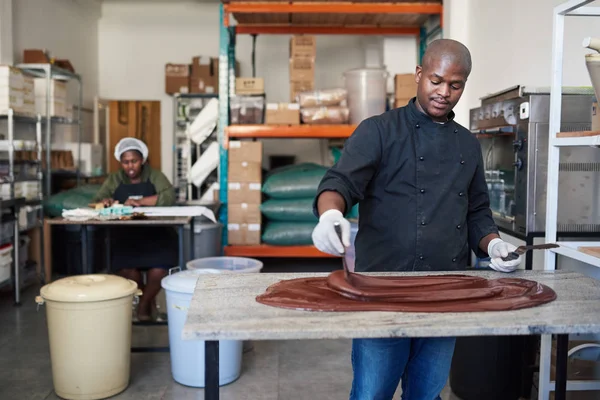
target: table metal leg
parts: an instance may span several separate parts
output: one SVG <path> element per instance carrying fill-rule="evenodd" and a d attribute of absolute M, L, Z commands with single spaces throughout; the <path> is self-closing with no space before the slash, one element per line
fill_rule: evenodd
<path fill-rule="evenodd" d="M 179 266 L 182 270 L 185 269 L 184 252 L 184 226 L 180 225 L 178 228 L 179 251 Z"/>
<path fill-rule="evenodd" d="M 219 400 L 219 341 L 205 341 L 205 400 Z"/>
<path fill-rule="evenodd" d="M 19 208 L 15 207 L 14 237 L 13 249 L 14 257 L 14 295 L 15 305 L 21 305 L 21 301 L 20 262 L 19 254 L 20 250 L 19 213 Z"/>
<path fill-rule="evenodd" d="M 527 251 L 525 255 L 525 270 L 532 270 L 533 268 L 533 251 Z M 526 246 L 533 245 L 534 237 L 531 233 L 526 236 L 525 244 Z"/>
<path fill-rule="evenodd" d="M 557 335 L 557 345 L 556 368 L 555 396 L 555 400 L 566 400 L 567 375 L 568 357 L 568 350 L 569 334 L 563 334 L 561 335 Z"/>
<path fill-rule="evenodd" d="M 193 217 L 190 221 L 189 240 L 190 245 L 189 248 L 189 261 L 194 260 L 195 242 L 194 237 L 195 239 L 194 219 Z"/>
<path fill-rule="evenodd" d="M 107 227 L 106 230 L 105 256 L 106 258 L 105 262 L 105 266 L 107 273 L 111 273 L 112 271 L 111 256 L 111 233 L 110 235 L 111 230 L 110 227 Z"/>
<path fill-rule="evenodd" d="M 88 255 L 88 250 L 87 246 L 88 238 L 87 225 L 81 225 L 81 244 L 82 266 L 82 273 L 85 274 L 90 274 L 89 270 Z"/>

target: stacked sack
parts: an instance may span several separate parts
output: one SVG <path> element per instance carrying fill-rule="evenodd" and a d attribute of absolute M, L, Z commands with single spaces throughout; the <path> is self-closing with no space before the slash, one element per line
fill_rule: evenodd
<path fill-rule="evenodd" d="M 346 104 L 347 97 L 347 93 L 346 89 L 340 88 L 330 89 L 303 92 L 298 94 L 296 100 L 300 107 L 301 120 L 303 124 L 328 125 L 326 124 L 348 124 L 349 120 L 349 110 Z"/>
<path fill-rule="evenodd" d="M 327 170 L 327 167 L 311 163 L 305 163 L 296 165 L 283 167 L 274 170 L 266 177 L 261 190 L 268 198 L 260 207 L 261 212 L 267 221 L 262 237 L 262 242 L 267 244 L 287 246 L 312 244 L 312 232 L 318 221 L 313 212 L 313 204 L 319 184 Z"/>

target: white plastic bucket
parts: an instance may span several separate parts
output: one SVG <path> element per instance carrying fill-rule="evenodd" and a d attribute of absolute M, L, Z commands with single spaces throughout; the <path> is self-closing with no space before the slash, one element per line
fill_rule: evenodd
<path fill-rule="evenodd" d="M 186 264 L 188 270 L 193 270 L 202 269 L 208 272 L 225 273 L 229 272 L 238 273 L 257 273 L 261 271 L 263 267 L 263 263 L 256 259 L 240 257 L 209 257 L 192 260 Z"/>
<path fill-rule="evenodd" d="M 345 84 L 348 94 L 348 105 L 350 113 L 350 123 L 357 124 L 367 118 L 384 113 L 386 109 L 387 91 L 387 80 L 388 74 L 386 70 L 381 68 L 363 68 L 348 71 L 344 73 Z"/>
<path fill-rule="evenodd" d="M 355 265 L 355 242 L 356 236 L 358 232 L 358 224 L 351 222 L 351 228 L 350 245 L 345 251 L 344 257 L 349 271 L 354 273 Z"/>
<path fill-rule="evenodd" d="M 198 276 L 207 273 L 221 273 L 217 270 L 197 269 L 177 272 L 162 279 L 161 284 L 166 294 L 171 365 L 173 379 L 183 385 L 193 387 L 205 387 L 205 342 L 198 340 L 182 340 L 182 333 Z M 240 376 L 243 347 L 243 341 L 219 341 L 219 385 L 225 385 L 234 381 Z"/>

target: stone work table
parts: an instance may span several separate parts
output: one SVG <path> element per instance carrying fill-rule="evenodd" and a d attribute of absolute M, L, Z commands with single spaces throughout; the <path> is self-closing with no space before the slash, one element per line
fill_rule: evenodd
<path fill-rule="evenodd" d="M 544 305 L 521 310 L 493 312 L 442 313 L 366 312 L 327 312 L 301 311 L 272 307 L 258 303 L 255 298 L 270 285 L 284 279 L 324 276 L 327 274 L 288 273 L 266 274 L 260 273 L 208 274 L 199 276 L 182 335 L 185 340 L 205 340 L 205 400 L 219 400 L 219 340 L 265 340 L 409 337 L 530 335 L 542 335 L 542 356 L 540 362 L 540 383 L 543 376 L 550 376 L 550 363 L 549 352 L 550 334 L 557 334 L 555 400 L 566 399 L 568 334 L 575 333 L 600 333 L 600 282 L 577 273 L 557 271 L 519 271 L 508 275 L 492 271 L 469 271 L 459 273 L 484 277 L 490 279 L 505 277 L 517 277 L 536 281 L 552 288 L 557 293 L 557 299 Z M 404 273 L 413 276 L 451 273 L 437 272 L 433 273 Z M 392 274 L 379 273 L 374 275 L 401 275 L 397 273 Z"/>
<path fill-rule="evenodd" d="M 520 271 L 511 274 L 483 271 L 467 271 L 460 274 L 481 276 L 486 278 L 517 277 L 537 281 L 550 287 L 557 293 L 557 299 L 547 304 L 531 308 L 511 311 L 490 312 L 452 313 L 351 312 L 327 312 L 299 311 L 272 307 L 256 302 L 255 297 L 264 292 L 268 286 L 281 280 L 326 275 L 301 273 L 200 275 L 183 332 L 183 339 L 221 340 L 263 340 L 410 337 L 553 334 L 600 332 L 600 282 L 576 273 L 558 271 L 554 272 Z M 426 275 L 434 273 L 406 273 L 406 275 Z M 438 272 L 434 274 L 449 274 Z"/>

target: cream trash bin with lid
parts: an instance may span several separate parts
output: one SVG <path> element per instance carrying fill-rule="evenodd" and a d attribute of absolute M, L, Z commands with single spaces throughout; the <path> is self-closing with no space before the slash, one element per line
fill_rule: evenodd
<path fill-rule="evenodd" d="M 95 274 L 68 277 L 53 282 L 42 287 L 36 301 L 39 305 L 45 304 L 46 310 L 54 390 L 59 397 L 71 400 L 89 400 L 102 399 L 113 396 L 125 390 L 129 384 L 130 374 L 132 319 L 132 308 L 133 298 L 142 295 L 135 282 L 115 275 Z"/>
<path fill-rule="evenodd" d="M 230 273 L 229 271 L 214 269 L 190 269 L 179 272 L 171 273 L 180 268 L 172 268 L 168 276 L 162 279 L 161 285 L 166 292 L 171 368 L 172 376 L 175 381 L 183 385 L 193 387 L 205 387 L 205 342 L 201 340 L 182 340 L 182 334 L 188 311 L 199 275 L 207 274 Z M 243 341 L 220 340 L 219 345 L 219 386 L 226 385 L 238 379 L 241 373 L 241 368 L 243 349 Z"/>

